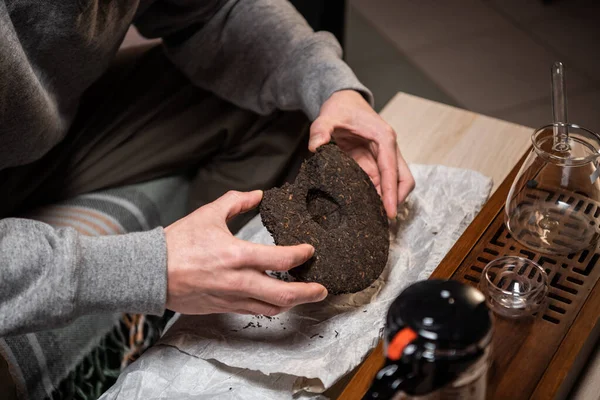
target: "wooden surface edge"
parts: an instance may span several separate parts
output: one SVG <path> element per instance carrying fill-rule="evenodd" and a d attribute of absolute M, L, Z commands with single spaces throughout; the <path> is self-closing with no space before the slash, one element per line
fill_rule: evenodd
<path fill-rule="evenodd" d="M 338 398 L 340 400 L 347 400 L 362 399 L 362 398 L 370 386 L 378 371 L 380 370 L 384 363 L 383 348 L 383 342 L 381 339 L 375 348 L 360 366 L 355 375 L 350 382 L 342 392 Z"/>
<path fill-rule="evenodd" d="M 591 334 L 597 340 L 591 341 L 583 346 L 587 347 L 589 344 L 589 349 L 583 349 L 582 352 L 587 355 L 587 359 L 577 377 L 568 394 L 570 400 L 585 400 L 592 399 L 600 393 L 600 318 Z"/>
<path fill-rule="evenodd" d="M 600 305 L 600 285 L 596 284 L 560 345 L 530 398 L 537 400 L 554 399 L 562 391 L 569 390 L 568 386 L 561 389 L 561 385 L 569 374 L 577 373 L 577 371 L 572 371 L 572 367 L 578 360 L 582 355 L 580 351 L 585 351 L 585 344 L 590 340 L 594 341 L 598 338 L 592 338 L 591 334 L 597 326 L 599 319 L 597 316 Z M 588 358 L 586 356 L 581 362 L 580 369 Z M 563 398 L 569 393 L 565 393 L 559 397 Z"/>

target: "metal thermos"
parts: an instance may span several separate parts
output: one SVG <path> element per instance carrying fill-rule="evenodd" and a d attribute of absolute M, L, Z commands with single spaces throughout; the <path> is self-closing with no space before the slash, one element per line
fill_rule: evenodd
<path fill-rule="evenodd" d="M 378 373 L 363 400 L 415 399 L 424 400 L 440 399 L 484 400 L 486 396 L 488 370 L 491 358 L 491 341 L 493 328 L 492 315 L 486 305 L 484 295 L 475 288 L 456 281 L 430 280 L 415 283 L 403 291 L 393 303 L 388 312 L 385 331 L 385 365 Z"/>

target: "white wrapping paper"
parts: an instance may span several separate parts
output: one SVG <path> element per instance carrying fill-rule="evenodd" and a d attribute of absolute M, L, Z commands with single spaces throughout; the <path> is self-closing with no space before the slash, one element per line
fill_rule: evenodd
<path fill-rule="evenodd" d="M 275 399 L 294 398 L 322 398 L 318 395 L 359 364 L 378 341 L 389 305 L 404 288 L 414 282 L 428 277 L 484 204 L 491 188 L 491 180 L 476 172 L 445 167 L 413 165 L 411 169 L 418 185 L 400 212 L 398 226 L 394 228 L 388 264 L 380 279 L 365 291 L 352 295 L 330 296 L 322 303 L 299 306 L 276 317 L 232 315 L 182 316 L 172 325 L 157 345 L 147 352 L 124 372 L 115 386 L 105 395 L 106 399 L 139 399 L 162 398 L 191 399 Z M 273 244 L 270 236 L 257 217 L 239 232 L 238 236 L 254 242 Z"/>

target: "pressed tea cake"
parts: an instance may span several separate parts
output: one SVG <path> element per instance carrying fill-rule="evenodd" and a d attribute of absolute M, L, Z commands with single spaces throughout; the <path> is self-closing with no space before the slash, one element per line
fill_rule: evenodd
<path fill-rule="evenodd" d="M 386 265 L 389 249 L 388 221 L 380 198 L 369 177 L 352 158 L 348 156 L 333 143 L 319 147 L 316 154 L 305 161 L 294 183 L 266 191 L 260 206 L 260 212 L 263 223 L 278 245 L 311 244 L 316 250 L 313 258 L 301 266 L 290 270 L 290 274 L 298 280 L 323 284 L 331 294 L 352 293 L 365 289 L 377 279 Z"/>

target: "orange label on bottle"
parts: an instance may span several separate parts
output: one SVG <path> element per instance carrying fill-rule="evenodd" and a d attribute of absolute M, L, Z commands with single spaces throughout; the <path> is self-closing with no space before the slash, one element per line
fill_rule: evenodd
<path fill-rule="evenodd" d="M 411 342 L 419 336 L 412 329 L 408 328 L 404 328 L 397 333 L 390 342 L 387 349 L 387 358 L 391 360 L 399 360 L 406 346 Z"/>

